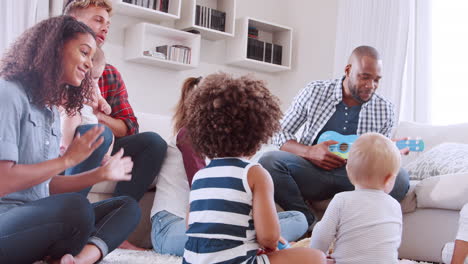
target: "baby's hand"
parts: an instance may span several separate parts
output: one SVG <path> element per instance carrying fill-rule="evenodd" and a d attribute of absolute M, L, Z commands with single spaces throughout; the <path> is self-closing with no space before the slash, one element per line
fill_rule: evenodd
<path fill-rule="evenodd" d="M 106 115 L 110 115 L 112 111 L 112 110 L 109 104 L 104 100 L 100 100 L 99 103 L 99 110 L 106 114 Z"/>
<path fill-rule="evenodd" d="M 103 158 L 101 162 L 101 166 L 105 165 L 109 160 L 111 157 L 109 154 L 106 154 Z"/>

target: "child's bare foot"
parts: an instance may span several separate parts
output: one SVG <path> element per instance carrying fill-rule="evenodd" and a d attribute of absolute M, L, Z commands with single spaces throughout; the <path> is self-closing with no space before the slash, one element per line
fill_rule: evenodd
<path fill-rule="evenodd" d="M 60 261 L 60 264 L 75 264 L 75 260 L 73 256 L 71 254 L 67 254 L 63 256 Z"/>
<path fill-rule="evenodd" d="M 136 250 L 141 251 L 145 251 L 146 249 L 138 247 L 129 242 L 130 241 L 125 240 L 118 248 L 123 249 Z"/>
<path fill-rule="evenodd" d="M 45 259 L 46 263 L 55 264 L 76 264 L 75 259 L 71 254 L 67 254 L 63 256 L 62 257 L 60 260 L 51 260 L 50 256 Z"/>

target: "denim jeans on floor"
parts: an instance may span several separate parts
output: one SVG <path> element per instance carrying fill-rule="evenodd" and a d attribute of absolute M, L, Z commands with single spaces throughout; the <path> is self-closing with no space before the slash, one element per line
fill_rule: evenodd
<path fill-rule="evenodd" d="M 112 132 L 109 127 L 103 125 L 99 125 L 104 127 L 105 129 L 101 136 L 104 137 L 104 141 L 88 158 L 77 165 L 73 167 L 66 169 L 64 175 L 72 175 L 77 174 L 91 170 L 99 167 L 105 154 L 107 153 L 111 144 L 113 140 L 113 136 Z M 97 124 L 91 124 L 87 125 L 82 125 L 77 127 L 76 132 L 82 135 L 92 128 L 98 125 Z M 91 187 L 88 187 L 79 192 L 85 196 L 89 193 Z"/>
<path fill-rule="evenodd" d="M 316 201 L 326 200 L 332 198 L 335 194 L 340 192 L 354 190 L 354 187 L 348 179 L 345 167 L 341 167 L 330 171 L 323 170 L 303 158 L 288 152 L 282 151 L 273 151 L 265 153 L 258 162 L 270 173 L 274 183 L 275 194 L 275 202 L 279 204 L 284 210 L 293 210 L 302 212 L 306 217 L 309 225 L 313 224 L 315 217 L 306 205 L 305 200 Z M 396 179 L 394 187 L 390 194 L 394 198 L 399 201 L 403 199 L 409 188 L 409 175 L 404 169 L 400 169 Z"/>
<path fill-rule="evenodd" d="M 87 243 L 95 244 L 100 249 L 104 256 L 122 243 L 138 224 L 140 217 L 140 209 L 135 200 L 129 197 L 117 197 L 92 204 L 81 194 L 73 193 L 54 195 L 13 208 L 0 215 L 0 263 L 25 263 L 30 264 L 47 256 L 57 259 L 66 254 L 77 255 Z"/>
<path fill-rule="evenodd" d="M 151 219 L 152 225 L 151 238 L 154 251 L 161 254 L 169 254 L 179 256 L 183 256 L 185 244 L 188 238 L 185 234 L 186 230 L 186 220 L 166 211 L 162 211 L 155 214 Z M 308 227 L 306 219 L 302 213 L 294 211 L 279 212 L 278 214 L 281 231 L 281 236 L 289 241 L 295 241 L 304 235 Z"/>
<path fill-rule="evenodd" d="M 118 182 L 114 191 L 114 196 L 129 196 L 139 201 L 147 190 L 149 186 L 153 181 L 155 177 L 159 172 L 166 154 L 167 146 L 166 142 L 157 134 L 152 132 L 146 132 L 120 138 L 116 138 L 113 147 L 112 155 L 122 148 L 124 149 L 124 156 L 130 156 L 133 162 L 132 178 L 131 181 L 126 181 Z M 71 175 L 83 172 L 99 167 L 104 156 L 107 152 L 112 142 L 112 132 L 107 126 L 102 135 L 105 139 L 103 144 L 94 151 L 89 158 L 72 168 L 66 170 L 65 175 Z M 88 130 L 97 125 L 85 125 L 77 127 L 77 132 L 83 134 Z M 79 191 L 86 197 L 92 187 Z"/>

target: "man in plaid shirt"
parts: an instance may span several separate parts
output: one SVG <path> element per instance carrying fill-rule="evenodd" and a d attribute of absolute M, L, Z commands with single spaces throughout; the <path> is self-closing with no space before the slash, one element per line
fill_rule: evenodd
<path fill-rule="evenodd" d="M 74 174 L 93 169 L 99 166 L 112 141 L 112 133 L 115 137 L 112 155 L 123 147 L 125 156 L 130 156 L 133 162 L 132 179 L 128 182 L 118 182 L 113 196 L 127 195 L 139 201 L 159 171 L 165 156 L 167 147 L 166 142 L 157 134 L 152 132 L 138 133 L 138 123 L 128 99 L 126 87 L 119 72 L 114 66 L 107 64 L 99 81 L 99 85 L 102 95 L 112 108 L 111 114 L 107 115 L 102 112 L 95 113 L 100 123 L 107 127 L 103 135 L 105 139 L 103 144 L 85 161 L 70 170 L 65 171 L 67 175 Z M 110 23 L 110 16 L 112 9 L 111 2 L 107 0 L 69 0 L 65 6 L 64 13 L 72 16 L 89 26 L 95 33 L 98 46 L 102 46 L 107 36 Z M 95 125 L 87 125 L 78 127 L 77 131 L 82 134 Z M 85 196 L 89 192 L 90 188 L 82 191 Z"/>
<path fill-rule="evenodd" d="M 296 210 L 304 213 L 310 226 L 314 223 L 315 218 L 304 201 L 318 201 L 330 199 L 338 192 L 354 190 L 354 187 L 348 179 L 345 166 L 347 161 L 329 151 L 329 146 L 339 142 L 329 140 L 317 145 L 317 141 L 321 134 L 327 131 L 334 131 L 344 135 L 361 134 L 368 132 L 377 132 L 389 137 L 395 124 L 394 105 L 381 96 L 375 93 L 381 76 L 381 61 L 377 50 L 368 46 L 360 46 L 353 51 L 345 68 L 345 77 L 333 80 L 311 82 L 297 95 L 281 122 L 282 129 L 273 139 L 274 143 L 280 147 L 280 151 L 267 152 L 259 161 L 270 173 L 274 182 L 275 200 L 284 210 Z M 409 187 L 409 176 L 407 172 L 401 169 L 397 177 L 394 188 L 390 194 L 399 201 L 403 199 Z M 295 135 L 303 127 L 298 140 Z M 405 149 L 401 152 L 406 155 L 409 151 Z"/>

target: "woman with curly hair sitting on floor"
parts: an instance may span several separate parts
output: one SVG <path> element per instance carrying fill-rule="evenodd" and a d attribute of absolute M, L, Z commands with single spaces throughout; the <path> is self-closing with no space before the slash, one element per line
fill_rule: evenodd
<path fill-rule="evenodd" d="M 104 129 L 97 126 L 81 136 L 77 135 L 63 155 L 59 158 L 60 120 L 57 107 L 62 107 L 70 116 L 82 109 L 84 101 L 91 99 L 93 90 L 89 71 L 92 67 L 92 59 L 96 49 L 95 35 L 89 27 L 69 16 L 62 16 L 45 20 L 24 32 L 4 56 L 0 65 L 0 118 L 3 122 L 0 131 L 0 263 L 30 263 L 45 259 L 52 263 L 96 263 L 123 242 L 139 221 L 140 210 L 135 200 L 126 196 L 116 197 L 92 204 L 82 195 L 75 192 L 102 181 L 130 181 L 133 162 L 128 158 L 124 158 L 122 149 L 100 167 L 88 172 L 66 177 L 58 174 L 86 159 L 103 141 L 101 135 Z"/>

